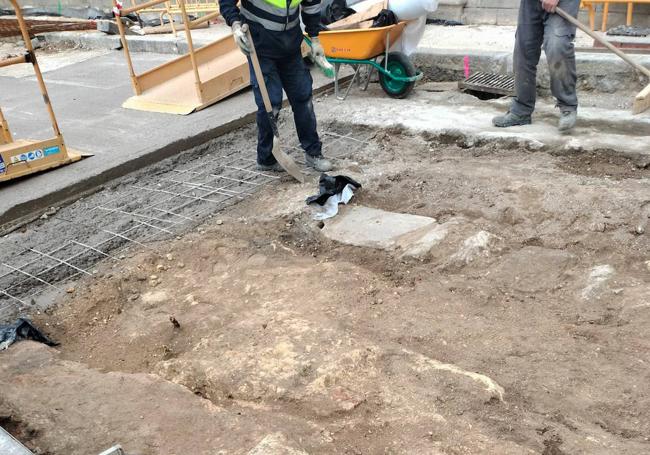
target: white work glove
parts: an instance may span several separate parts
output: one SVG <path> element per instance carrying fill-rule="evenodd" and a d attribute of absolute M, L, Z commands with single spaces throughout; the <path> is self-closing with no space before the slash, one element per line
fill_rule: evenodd
<path fill-rule="evenodd" d="M 311 42 L 311 56 L 314 61 L 324 60 L 325 56 L 324 50 L 323 48 L 318 37 L 312 37 L 310 38 Z"/>
<path fill-rule="evenodd" d="M 250 53 L 250 49 L 247 35 L 248 31 L 248 24 L 242 24 L 238 21 L 234 21 L 231 28 L 235 42 L 243 53 L 248 56 Z"/>

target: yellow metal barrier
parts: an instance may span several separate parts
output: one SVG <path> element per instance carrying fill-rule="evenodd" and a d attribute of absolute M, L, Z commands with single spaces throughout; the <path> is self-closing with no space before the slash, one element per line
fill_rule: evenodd
<path fill-rule="evenodd" d="M 138 14 L 154 13 L 158 13 L 160 18 L 161 26 L 165 16 L 167 16 L 173 33 L 176 35 L 177 33 L 174 20 L 174 16 L 182 15 L 184 13 L 178 0 L 166 0 L 163 5 L 159 4 L 147 7 L 139 10 Z M 218 17 L 220 13 L 219 5 L 217 1 L 203 0 L 194 0 L 189 2 L 185 2 L 185 10 L 187 14 L 209 14 L 210 18 L 209 20 Z M 132 7 L 137 7 L 138 5 L 135 0 L 131 0 Z"/>
<path fill-rule="evenodd" d="M 13 141 L 7 122 L 2 113 L 1 108 L 0 111 L 0 145 L 6 144 Z"/>
<path fill-rule="evenodd" d="M 10 58 L 0 61 L 0 67 L 4 67 L 17 64 L 31 63 L 44 101 L 50 118 L 51 125 L 55 135 L 53 138 L 45 140 L 14 140 L 11 134 L 6 120 L 0 110 L 0 182 L 53 168 L 80 160 L 82 156 L 66 147 L 57 122 L 40 69 L 21 10 L 16 0 L 10 0 L 15 9 L 15 13 L 19 24 L 26 51 L 25 55 Z"/>
<path fill-rule="evenodd" d="M 135 74 L 123 23 L 119 17 L 164 3 L 167 0 L 153 0 L 128 8 L 123 8 L 118 0 L 114 0 L 114 13 L 118 19 L 117 23 L 135 95 L 124 102 L 123 107 L 132 109 L 185 115 L 204 108 L 250 85 L 250 77 L 246 57 L 241 53 L 231 34 L 195 50 L 190 29 L 208 20 L 214 13 L 190 22 L 188 18 L 184 0 L 177 0 L 181 10 L 189 53 L 140 74 Z"/>
<path fill-rule="evenodd" d="M 595 17 L 596 13 L 594 5 L 601 3 L 605 5 L 603 7 L 601 29 L 603 32 L 607 31 L 607 26 L 609 10 L 609 3 L 623 4 L 627 4 L 626 23 L 627 26 L 631 26 L 633 21 L 634 4 L 650 4 L 650 0 L 582 0 L 581 7 L 587 9 L 589 16 L 589 24 L 591 29 L 595 30 Z"/>

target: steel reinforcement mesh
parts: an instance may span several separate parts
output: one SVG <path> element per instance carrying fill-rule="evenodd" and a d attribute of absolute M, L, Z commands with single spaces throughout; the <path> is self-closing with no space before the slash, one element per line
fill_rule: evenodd
<path fill-rule="evenodd" d="M 0 240 L 0 324 L 44 306 L 37 298 L 49 291 L 64 292 L 66 282 L 85 276 L 93 276 L 95 264 L 104 260 L 119 261 L 125 248 L 149 248 L 152 242 L 174 237 L 185 232 L 211 216 L 252 195 L 266 186 L 279 181 L 280 174 L 256 171 L 254 155 L 254 141 L 229 153 L 220 152 L 229 144 L 228 138 L 219 138 L 185 153 L 184 159 L 170 165 L 163 162 L 114 182 L 113 186 L 78 201 L 42 219 L 6 236 Z M 334 158 L 363 148 L 374 132 L 359 133 L 326 131 L 322 134 L 325 154 Z M 286 150 L 301 164 L 305 162 L 295 140 Z"/>

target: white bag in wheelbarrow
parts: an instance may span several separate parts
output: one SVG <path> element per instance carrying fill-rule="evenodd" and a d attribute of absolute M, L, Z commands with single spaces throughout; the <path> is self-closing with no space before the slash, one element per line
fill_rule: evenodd
<path fill-rule="evenodd" d="M 416 50 L 425 32 L 427 15 L 437 9 L 438 5 L 438 0 L 389 0 L 388 7 L 397 17 L 400 21 L 405 20 L 410 21 L 406 26 L 400 38 L 390 50 L 400 51 L 409 56 Z"/>
<path fill-rule="evenodd" d="M 399 21 L 408 21 L 418 19 L 422 17 L 426 17 L 428 13 L 433 12 L 438 9 L 438 0 L 388 0 L 388 7 L 397 17 Z"/>

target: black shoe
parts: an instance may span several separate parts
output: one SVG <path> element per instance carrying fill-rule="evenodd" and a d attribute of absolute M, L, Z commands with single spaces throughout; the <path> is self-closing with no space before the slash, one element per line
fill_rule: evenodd
<path fill-rule="evenodd" d="M 277 162 L 276 163 L 269 165 L 259 164 L 258 162 L 257 166 L 257 170 L 265 172 L 286 172 L 284 168 Z"/>
<path fill-rule="evenodd" d="M 503 128 L 522 125 L 526 125 L 531 124 L 531 116 L 522 116 L 515 114 L 511 112 L 508 112 L 504 115 L 494 117 L 492 121 L 494 126 L 498 127 Z"/>

